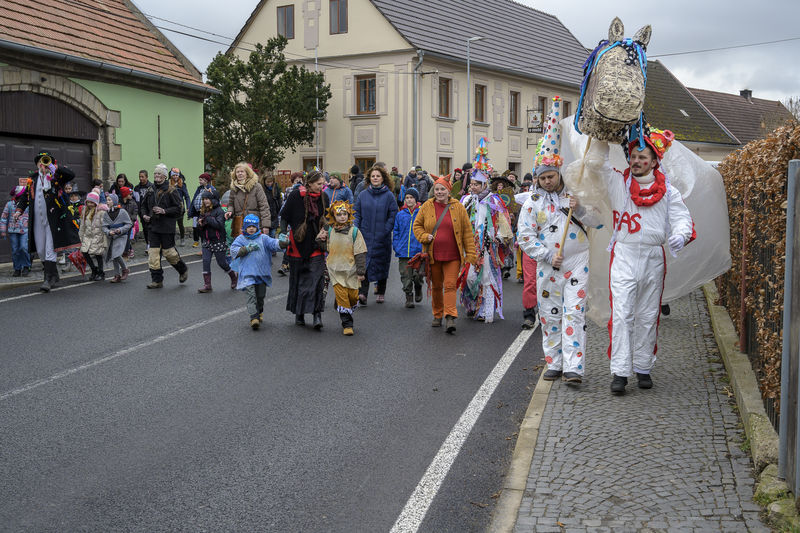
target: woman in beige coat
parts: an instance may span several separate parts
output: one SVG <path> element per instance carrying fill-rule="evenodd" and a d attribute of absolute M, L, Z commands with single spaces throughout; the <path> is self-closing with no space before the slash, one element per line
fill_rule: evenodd
<path fill-rule="evenodd" d="M 237 220 L 241 221 L 247 214 L 254 214 L 259 217 L 262 233 L 268 234 L 271 224 L 271 215 L 267 198 L 263 189 L 259 184 L 257 176 L 248 163 L 242 162 L 236 164 L 231 174 L 230 195 L 228 203 L 229 209 L 226 213 L 226 219 L 235 218 L 232 227 L 232 238 L 238 236 L 237 230 L 241 231 L 241 223 L 237 224 Z"/>

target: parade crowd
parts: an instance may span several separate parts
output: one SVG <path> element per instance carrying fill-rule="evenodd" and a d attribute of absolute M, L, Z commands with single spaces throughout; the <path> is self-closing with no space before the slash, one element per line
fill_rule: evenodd
<path fill-rule="evenodd" d="M 11 238 L 15 276 L 28 276 L 31 268 L 30 253 L 36 252 L 45 267 L 41 291 L 49 292 L 59 280 L 58 261 L 68 261 L 100 282 L 106 278 L 106 264 L 114 269 L 111 284 L 125 281 L 130 273 L 126 261 L 135 256 L 131 243 L 138 236 L 145 238 L 150 279 L 147 289 L 159 290 L 164 284 L 163 258 L 176 270 L 180 284 L 188 280 L 188 269 L 177 247 L 186 247 L 187 229 L 191 229 L 192 245 L 202 253 L 202 293 L 212 292 L 212 259 L 223 272 L 231 288 L 246 292 L 248 323 L 256 331 L 262 323 L 266 291 L 272 282 L 272 259 L 282 255 L 277 274 L 290 277 L 286 308 L 300 327 L 310 314 L 312 327 L 320 331 L 327 293 L 333 290 L 343 335 L 354 335 L 354 310 L 369 305 L 371 287 L 377 304 L 384 303 L 393 253 L 397 259 L 406 308 L 413 308 L 429 293 L 433 326 L 455 334 L 459 303 L 470 320 L 487 323 L 504 318 L 503 282 L 513 275 L 522 286 L 523 329 L 540 327 L 547 369 L 543 379 L 580 383 L 584 374 L 586 309 L 591 229 L 602 225 L 593 207 L 579 203 L 563 181 L 557 120 L 549 120 L 532 171 L 521 179 L 511 170 L 500 174 L 490 167 L 485 138 L 480 142 L 475 159 L 445 176 L 436 176 L 415 165 L 404 175 L 380 162 L 368 169 L 350 168 L 348 184 L 340 174 L 318 171 L 292 173 L 292 185 L 283 191 L 270 172 L 261 177 L 244 161 L 233 168 L 224 208 L 210 174 L 200 174 L 198 188 L 190 195 L 180 169 L 157 164 L 151 175 L 141 169 L 136 187 L 121 173 L 107 191 L 98 179 L 86 193 L 73 186 L 74 173 L 45 151 L 38 154 L 28 184 L 14 188 L 0 220 L 0 236 Z M 694 238 L 692 219 L 679 194 L 659 170 L 659 162 L 672 141 L 671 133 L 649 128 L 625 145 L 630 165 L 623 174 L 607 166 L 602 170 L 614 212 L 609 283 L 613 318 L 609 321 L 612 392 L 624 393 L 628 378 L 636 375 L 640 388 L 652 388 L 651 371 L 655 365 L 656 340 L 665 270 L 665 246 L 674 254 Z M 552 116 L 558 116 L 559 98 L 554 98 Z"/>

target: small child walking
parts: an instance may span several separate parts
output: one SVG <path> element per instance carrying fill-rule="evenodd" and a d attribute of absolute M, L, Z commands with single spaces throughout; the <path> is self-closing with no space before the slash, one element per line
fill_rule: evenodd
<path fill-rule="evenodd" d="M 120 206 L 118 196 L 114 193 L 110 193 L 106 196 L 109 209 L 103 215 L 102 231 L 109 237 L 110 241 L 106 258 L 107 262 L 113 262 L 115 276 L 109 281 L 112 283 L 118 283 L 127 279 L 130 272 L 125 263 L 123 256 L 128 240 L 128 234 L 132 226 L 132 223 L 127 211 Z"/>
<path fill-rule="evenodd" d="M 398 259 L 401 283 L 406 296 L 405 308 L 414 308 L 416 303 L 422 302 L 422 277 L 419 270 L 408 267 L 408 260 L 418 253 L 422 252 L 422 246 L 413 233 L 413 225 L 419 210 L 419 192 L 413 187 L 405 190 L 404 205 L 395 218 L 393 233 L 393 248 Z"/>
<path fill-rule="evenodd" d="M 197 212 L 196 221 L 202 245 L 203 276 L 204 284 L 202 288 L 198 289 L 198 293 L 207 293 L 212 291 L 211 280 L 211 263 L 212 255 L 216 260 L 218 265 L 229 275 L 231 283 L 231 289 L 236 289 L 238 281 L 236 273 L 230 266 L 227 256 L 227 235 L 225 227 L 225 217 L 215 190 L 207 190 L 202 192 L 200 207 Z"/>
<path fill-rule="evenodd" d="M 107 238 L 103 230 L 103 212 L 108 211 L 108 205 L 101 199 L 98 190 L 94 189 L 87 196 L 81 218 L 79 233 L 81 244 L 80 250 L 92 272 L 90 280 L 95 281 L 103 281 L 105 278 L 103 266 L 103 260 L 107 247 Z"/>
<path fill-rule="evenodd" d="M 361 231 L 353 226 L 353 213 L 351 204 L 344 201 L 336 201 L 329 207 L 327 215 L 329 227 L 320 231 L 317 237 L 321 247 L 328 252 L 326 263 L 330 281 L 333 285 L 337 308 L 341 319 L 343 335 L 350 336 L 354 335 L 353 322 L 353 312 L 358 302 L 359 289 L 366 273 L 366 258 L 367 248 Z"/>
<path fill-rule="evenodd" d="M 231 256 L 235 258 L 232 266 L 238 273 L 238 282 L 236 288 L 247 292 L 247 309 L 250 321 L 250 327 L 254 330 L 258 330 L 263 320 L 264 301 L 267 287 L 271 285 L 272 252 L 288 246 L 288 241 L 279 241 L 260 232 L 260 220 L 257 215 L 249 214 L 243 218 L 242 234 L 236 237 L 231 246 Z"/>

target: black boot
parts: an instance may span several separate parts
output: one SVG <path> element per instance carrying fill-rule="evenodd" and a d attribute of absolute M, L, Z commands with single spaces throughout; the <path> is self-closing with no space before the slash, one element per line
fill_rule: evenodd
<path fill-rule="evenodd" d="M 103 262 L 103 258 L 100 254 L 96 256 L 97 267 L 97 271 L 96 280 L 99 281 L 104 281 L 105 279 L 104 269 Z M 57 277 L 57 271 L 56 274 Z"/>
<path fill-rule="evenodd" d="M 422 284 L 420 283 L 415 283 L 414 286 L 414 299 L 416 303 L 420 303 L 422 301 L 423 297 L 422 288 Z"/>
<path fill-rule="evenodd" d="M 42 285 L 40 286 L 40 290 L 44 292 L 48 292 L 51 290 L 53 283 L 52 275 L 52 271 L 55 267 L 55 262 L 49 261 L 43 261 L 44 280 Z"/>
<path fill-rule="evenodd" d="M 547 381 L 554 381 L 558 379 L 562 376 L 562 371 L 560 370 L 548 369 L 544 374 L 543 379 Z"/>
<path fill-rule="evenodd" d="M 614 373 L 613 378 L 611 385 L 611 391 L 616 394 L 624 394 L 626 386 L 628 381 L 627 377 L 618 376 Z"/>
<path fill-rule="evenodd" d="M 406 298 L 405 307 L 408 308 L 414 308 L 415 306 L 414 297 L 413 293 L 409 292 L 407 293 L 406 294 Z"/>
<path fill-rule="evenodd" d="M 353 317 L 351 313 L 340 312 L 339 314 L 343 330 L 342 331 L 343 335 L 347 336 L 351 336 L 354 334 L 353 325 Z"/>
<path fill-rule="evenodd" d="M 159 289 L 163 287 L 163 269 L 159 269 L 155 270 L 154 269 L 150 269 L 151 278 L 151 282 L 147 286 L 148 289 Z"/>
<path fill-rule="evenodd" d="M 313 313 L 313 325 L 314 329 L 318 330 L 322 329 L 323 326 L 321 318 L 321 313 L 317 312 L 318 313 Z"/>
<path fill-rule="evenodd" d="M 650 374 L 636 373 L 638 382 L 638 387 L 642 389 L 649 389 L 653 387 L 653 382 L 651 378 Z"/>
<path fill-rule="evenodd" d="M 299 326 L 304 326 L 306 325 L 304 315 L 302 314 L 297 314 L 296 317 L 295 324 Z"/>
<path fill-rule="evenodd" d="M 181 258 L 173 267 L 178 271 L 179 275 L 179 282 L 184 283 L 188 278 L 188 268 Z"/>

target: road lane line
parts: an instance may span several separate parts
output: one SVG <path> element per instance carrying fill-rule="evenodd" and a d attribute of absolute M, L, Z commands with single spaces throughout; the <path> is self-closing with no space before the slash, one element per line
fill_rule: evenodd
<path fill-rule="evenodd" d="M 238 308 L 216 316 L 140 343 L 128 348 L 122 349 L 106 356 L 96 359 L 72 368 L 61 371 L 48 377 L 33 381 L 15 389 L 0 394 L 0 402 L 18 395 L 48 384 L 80 372 L 151 346 L 164 341 L 241 313 L 247 308 Z M 281 294 L 266 299 L 265 303 L 276 301 L 285 298 L 287 294 Z"/>
<path fill-rule="evenodd" d="M 27 294 L 0 299 L 0 304 L 7 302 L 29 297 L 46 294 L 42 291 L 38 291 Z M 55 292 L 74 288 L 92 284 L 97 282 L 91 281 L 87 281 L 80 283 L 58 287 L 50 290 L 50 292 Z M 149 268 L 144 270 L 130 273 L 129 276 L 132 276 L 144 273 L 149 272 Z M 196 260 L 185 263 L 188 265 L 202 262 L 202 260 Z M 147 263 L 141 263 L 145 265 Z"/>
<path fill-rule="evenodd" d="M 525 330 L 520 333 L 501 358 L 479 389 L 445 440 L 391 529 L 391 533 L 417 533 L 431 504 L 477 420 L 505 374 L 535 330 Z"/>

